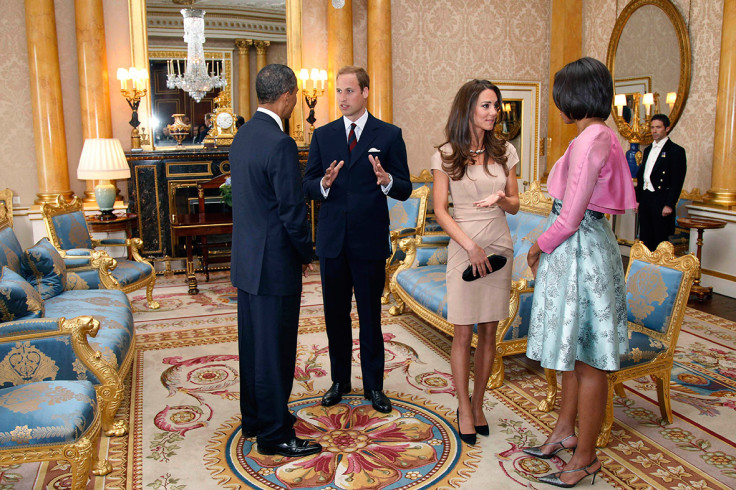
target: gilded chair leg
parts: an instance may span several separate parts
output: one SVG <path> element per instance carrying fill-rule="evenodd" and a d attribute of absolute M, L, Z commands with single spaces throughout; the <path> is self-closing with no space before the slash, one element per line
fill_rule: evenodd
<path fill-rule="evenodd" d="M 671 407 L 670 392 L 670 369 L 665 370 L 654 375 L 656 381 L 658 398 L 662 418 L 667 421 L 668 425 L 672 423 L 673 419 Z"/>
<path fill-rule="evenodd" d="M 151 282 L 147 285 L 146 290 L 146 296 L 149 309 L 159 309 L 161 304 L 153 299 L 153 291 L 155 284 L 155 274 Z"/>
<path fill-rule="evenodd" d="M 87 437 L 83 437 L 74 444 L 65 448 L 65 455 L 69 455 L 68 459 L 71 469 L 71 490 L 84 490 L 87 485 L 90 470 L 92 469 L 92 464 L 94 457 L 94 446 Z"/>
<path fill-rule="evenodd" d="M 118 390 L 107 386 L 102 386 L 97 391 L 102 423 L 102 429 L 106 436 L 125 436 L 128 432 L 128 424 L 123 420 L 115 420 L 115 415 L 121 403 L 123 394 L 122 387 Z"/>
<path fill-rule="evenodd" d="M 497 352 L 493 362 L 491 374 L 487 386 L 488 389 L 495 389 L 499 387 L 504 383 L 505 373 L 503 361 L 503 357 Z"/>
<path fill-rule="evenodd" d="M 557 392 L 557 372 L 554 370 L 545 368 L 545 375 L 547 383 L 547 394 L 544 400 L 540 401 L 537 407 L 538 410 L 544 412 L 549 412 L 553 410 L 555 403 Z"/>
<path fill-rule="evenodd" d="M 397 316 L 403 313 L 404 311 L 405 304 L 404 303 L 398 296 L 394 295 L 395 301 L 395 305 L 393 306 L 389 309 L 389 313 L 394 316 Z"/>
<path fill-rule="evenodd" d="M 103 476 L 108 474 L 112 471 L 112 467 L 106 458 L 101 458 L 100 455 L 101 438 L 100 436 L 101 430 L 98 428 L 91 436 L 96 443 L 93 450 L 92 473 L 96 476 Z"/>
<path fill-rule="evenodd" d="M 605 447 L 609 443 L 613 420 L 613 390 L 611 384 L 610 377 L 609 380 L 607 401 L 603 423 L 596 442 L 596 447 Z"/>
<path fill-rule="evenodd" d="M 617 396 L 625 398 L 626 396 L 624 388 L 622 383 L 616 383 L 614 387 L 614 391 Z"/>

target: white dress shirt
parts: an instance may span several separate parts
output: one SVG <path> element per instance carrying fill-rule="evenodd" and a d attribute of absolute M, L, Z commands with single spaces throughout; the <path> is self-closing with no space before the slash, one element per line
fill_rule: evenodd
<path fill-rule="evenodd" d="M 644 180 L 643 185 L 643 189 L 649 191 L 654 192 L 655 190 L 651 182 L 651 173 L 657 159 L 664 145 L 668 139 L 668 135 L 658 142 L 653 142 L 646 162 L 643 177 Z"/>
<path fill-rule="evenodd" d="M 352 123 L 356 124 L 355 130 L 356 142 L 359 141 L 363 130 L 367 122 L 369 114 L 367 110 L 355 121 L 352 121 L 344 115 L 342 119 L 345 125 L 345 130 L 346 146 Z M 381 188 L 384 194 L 387 195 L 391 188 L 393 183 L 393 178 L 389 173 L 389 183 L 385 186 L 382 185 Z M 322 195 L 327 199 L 330 188 L 325 189 L 323 186 L 322 181 L 320 181 L 320 187 Z"/>
<path fill-rule="evenodd" d="M 270 116 L 276 121 L 280 128 L 283 133 L 283 124 L 281 119 L 277 114 L 270 110 L 259 106 L 256 111 L 262 112 Z"/>

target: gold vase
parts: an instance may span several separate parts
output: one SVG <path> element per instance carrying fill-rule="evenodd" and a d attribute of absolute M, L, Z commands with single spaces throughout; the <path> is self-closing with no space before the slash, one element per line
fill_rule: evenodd
<path fill-rule="evenodd" d="M 191 124 L 185 123 L 183 119 L 185 116 L 185 114 L 173 114 L 172 117 L 174 117 L 174 123 L 168 125 L 167 127 L 172 137 L 178 142 L 178 146 L 182 146 L 182 142 L 189 134 L 191 128 Z"/>

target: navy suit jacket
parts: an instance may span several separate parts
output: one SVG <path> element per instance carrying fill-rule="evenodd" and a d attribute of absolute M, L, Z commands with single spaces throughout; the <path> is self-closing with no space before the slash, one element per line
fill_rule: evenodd
<path fill-rule="evenodd" d="M 321 201 L 318 223 L 316 250 L 318 257 L 337 258 L 345 245 L 352 256 L 365 259 L 385 260 L 390 255 L 389 216 L 386 196 L 383 192 L 368 157 L 370 149 L 380 150 L 371 154 L 378 157 L 382 166 L 394 179 L 388 196 L 403 201 L 410 197 L 412 190 L 405 146 L 400 128 L 369 115 L 366 124 L 352 153 L 348 151 L 346 130 L 342 117 L 314 131 L 303 181 L 304 194 L 310 199 Z M 320 183 L 331 161 L 345 161 L 325 200 L 320 189 Z"/>
<path fill-rule="evenodd" d="M 237 132 L 230 150 L 231 179 L 233 202 L 233 242 L 231 260 L 231 280 L 234 286 L 252 295 L 285 295 L 298 294 L 302 288 L 301 265 L 312 262 L 313 250 L 307 220 L 306 204 L 303 198 L 297 148 L 295 141 L 281 130 L 275 120 L 267 114 L 258 111 Z"/>
<path fill-rule="evenodd" d="M 675 210 L 683 186 L 686 173 L 686 154 L 683 148 L 668 139 L 665 143 L 652 169 L 650 179 L 655 190 L 653 194 L 662 207 L 668 206 Z M 642 163 L 639 167 L 637 174 L 636 196 L 639 203 L 643 192 L 650 192 L 643 189 L 644 181 L 644 172 L 647 159 L 651 150 L 651 145 L 644 149 Z M 655 211 L 661 213 L 661 208 Z"/>

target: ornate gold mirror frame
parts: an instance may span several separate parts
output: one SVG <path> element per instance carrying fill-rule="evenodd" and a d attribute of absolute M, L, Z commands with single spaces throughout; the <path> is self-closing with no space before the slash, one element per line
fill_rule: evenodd
<path fill-rule="evenodd" d="M 690 40 L 687 28 L 683 19 L 676 7 L 668 0 L 632 0 L 623 10 L 617 19 L 609 42 L 606 63 L 615 81 L 615 65 L 617 48 L 624 28 L 632 15 L 641 7 L 651 5 L 659 8 L 666 14 L 673 26 L 677 37 L 680 56 L 680 74 L 676 100 L 670 112 L 669 116 L 671 123 L 671 128 L 675 126 L 683 110 L 689 92 L 691 72 L 691 55 Z M 618 126 L 625 124 L 622 117 L 618 115 L 616 108 L 612 103 L 612 115 Z M 641 48 L 646 50 L 646 45 Z"/>
<path fill-rule="evenodd" d="M 142 68 L 149 66 L 149 60 L 146 15 L 146 0 L 128 0 L 130 27 L 131 57 L 131 66 Z M 302 66 L 302 0 L 286 0 L 287 63 L 297 74 Z M 303 130 L 304 122 L 303 104 L 296 104 L 289 124 L 291 135 L 296 141 L 298 145 L 305 145 Z M 141 107 L 139 111 L 139 119 L 143 127 L 149 127 L 148 119 L 151 113 L 150 97 L 144 97 L 141 101 Z M 147 86 L 148 94 L 151 86 Z"/>

